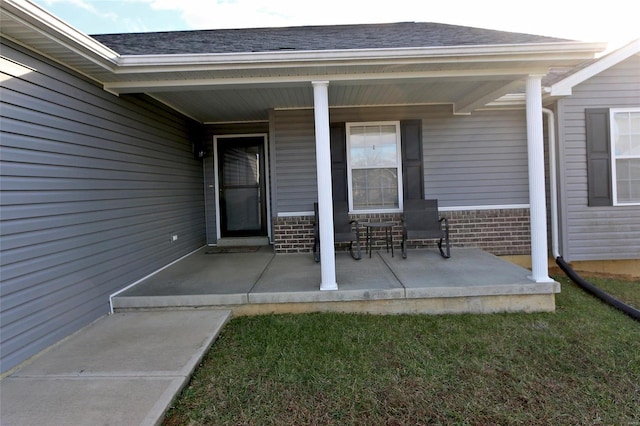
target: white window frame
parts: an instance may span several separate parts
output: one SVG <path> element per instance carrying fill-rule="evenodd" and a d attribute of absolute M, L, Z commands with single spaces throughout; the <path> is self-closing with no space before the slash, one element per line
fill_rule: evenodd
<path fill-rule="evenodd" d="M 354 122 L 346 123 L 346 143 L 347 165 L 348 196 L 349 210 L 350 213 L 364 214 L 369 213 L 394 213 L 403 211 L 403 185 L 402 162 L 402 156 L 401 133 L 400 121 L 374 121 L 372 122 Z M 372 126 L 388 126 L 391 125 L 395 126 L 396 138 L 396 144 L 397 148 L 396 153 L 397 181 L 398 193 L 398 208 L 370 209 L 354 209 L 353 202 L 352 174 L 350 141 L 351 127 Z M 363 169 L 361 166 L 355 169 Z M 370 167 L 376 169 L 381 167 Z"/>
<path fill-rule="evenodd" d="M 611 174 L 612 172 L 611 180 L 612 184 L 613 206 L 633 206 L 640 205 L 640 202 L 618 202 L 616 159 L 636 159 L 640 160 L 640 155 L 626 156 L 620 156 L 616 155 L 615 146 L 616 139 L 615 138 L 615 117 L 616 113 L 635 113 L 640 112 L 640 108 L 611 108 L 610 111 L 609 122 L 611 158 Z"/>

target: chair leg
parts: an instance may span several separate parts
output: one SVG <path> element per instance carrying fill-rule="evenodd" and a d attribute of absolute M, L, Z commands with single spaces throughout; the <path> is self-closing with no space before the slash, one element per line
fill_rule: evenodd
<path fill-rule="evenodd" d="M 442 236 L 439 240 L 438 245 L 440 253 L 443 258 L 447 259 L 451 257 L 450 252 L 449 228 L 448 218 L 441 218 L 440 221 L 441 223 L 444 222 L 444 228 Z M 445 241 L 446 254 L 444 250 L 443 252 L 442 246 L 443 240 Z"/>
<path fill-rule="evenodd" d="M 438 241 L 438 246 L 440 253 L 443 258 L 447 259 L 451 257 L 450 252 L 450 244 L 448 235 L 444 238 L 440 238 L 439 243 Z M 445 242 L 445 249 L 444 251 L 442 247 L 443 243 L 443 239 Z"/>
<path fill-rule="evenodd" d="M 406 229 L 403 229 L 402 241 L 401 244 L 402 258 L 405 259 L 407 258 L 407 236 Z"/>
<path fill-rule="evenodd" d="M 316 262 L 320 262 L 320 244 L 319 237 L 316 231 L 316 235 L 314 235 L 314 244 L 313 249 L 314 261 Z"/>
<path fill-rule="evenodd" d="M 356 236 L 356 257 L 354 257 L 354 259 L 359 260 L 362 258 L 361 251 L 361 246 L 360 241 L 359 230 L 357 226 L 356 227 L 356 232 L 355 230 Z"/>
<path fill-rule="evenodd" d="M 354 253 L 353 246 L 353 241 L 350 242 L 349 250 L 350 254 L 354 260 L 360 260 L 361 258 L 360 246 L 358 242 L 356 245 L 356 253 Z"/>

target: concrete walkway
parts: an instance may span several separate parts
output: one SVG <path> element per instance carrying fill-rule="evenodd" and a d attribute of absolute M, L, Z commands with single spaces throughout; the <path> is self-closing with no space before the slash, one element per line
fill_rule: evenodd
<path fill-rule="evenodd" d="M 14 373 L 0 381 L 0 424 L 10 426 L 46 426 L 151 425 L 159 424 L 174 398 L 181 390 L 231 315 L 231 311 L 215 310 L 175 311 L 118 313 L 101 319 L 61 342 Z"/>

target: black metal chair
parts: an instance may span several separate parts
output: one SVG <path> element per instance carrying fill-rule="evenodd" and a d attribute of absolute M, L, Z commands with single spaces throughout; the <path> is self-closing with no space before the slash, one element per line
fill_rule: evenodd
<path fill-rule="evenodd" d="M 349 242 L 349 251 L 352 257 L 356 260 L 361 260 L 360 232 L 358 220 L 350 220 L 348 213 L 348 205 L 344 202 L 334 202 L 333 207 L 334 237 L 334 242 Z M 313 248 L 314 258 L 316 262 L 320 262 L 320 246 L 319 223 L 318 203 L 314 203 L 314 212 L 315 216 L 314 229 L 314 244 Z M 353 245 L 354 240 L 356 244 L 355 253 Z"/>
<path fill-rule="evenodd" d="M 405 200 L 403 208 L 404 212 L 402 222 L 403 230 L 401 247 L 403 259 L 407 257 L 407 240 L 433 239 L 438 238 L 438 246 L 440 253 L 443 258 L 450 258 L 450 252 L 449 229 L 448 218 L 439 218 L 438 205 L 437 200 Z"/>

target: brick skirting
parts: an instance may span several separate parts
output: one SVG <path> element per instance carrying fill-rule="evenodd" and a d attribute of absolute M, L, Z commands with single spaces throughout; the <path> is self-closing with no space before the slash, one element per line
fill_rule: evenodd
<path fill-rule="evenodd" d="M 480 248 L 495 255 L 523 255 L 530 254 L 530 238 L 529 209 L 496 209 L 491 210 L 456 211 L 441 212 L 441 216 L 449 218 L 451 246 L 457 247 Z M 314 216 L 294 216 L 292 217 L 275 217 L 273 223 L 274 249 L 276 253 L 303 253 L 312 251 L 314 237 L 313 232 Z M 393 233 L 394 247 L 399 249 L 402 236 L 401 223 L 401 213 L 384 213 L 382 214 L 366 214 L 352 215 L 352 218 L 362 222 L 390 222 L 394 224 Z M 409 240 L 409 248 L 429 248 L 436 247 L 436 240 Z M 385 242 L 383 241 L 384 231 L 376 230 L 373 234 L 373 249 L 385 248 Z M 336 243 L 336 250 L 346 250 L 349 243 Z M 362 248 L 364 251 L 365 228 L 361 226 L 361 236 Z"/>

